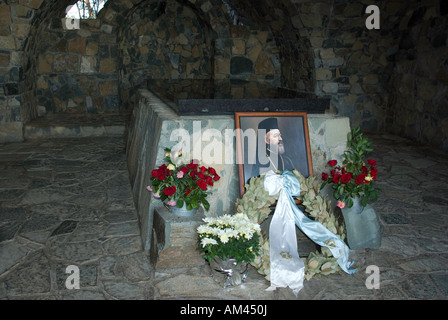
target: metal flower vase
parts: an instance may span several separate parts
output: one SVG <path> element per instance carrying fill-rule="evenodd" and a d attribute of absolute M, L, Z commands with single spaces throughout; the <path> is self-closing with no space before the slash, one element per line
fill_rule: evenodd
<path fill-rule="evenodd" d="M 226 259 L 222 259 L 219 257 L 215 257 L 213 261 L 210 264 L 212 274 L 211 275 L 214 280 L 225 288 L 239 285 L 246 281 L 248 273 L 248 264 L 244 262 L 237 265 L 236 259 L 230 258 Z"/>
<path fill-rule="evenodd" d="M 187 209 L 185 202 L 181 208 L 179 208 L 176 206 L 169 207 L 169 211 L 175 215 L 177 216 L 184 217 L 190 217 L 195 215 L 197 211 L 197 209 L 195 209 L 187 210 Z"/>
<path fill-rule="evenodd" d="M 353 250 L 371 248 L 379 248 L 381 244 L 381 228 L 377 214 L 372 206 L 371 207 L 368 203 L 364 208 L 361 203 L 361 199 L 357 197 L 358 198 L 353 198 L 353 205 L 350 209 L 346 207 L 341 210 L 345 223 L 348 246 Z"/>

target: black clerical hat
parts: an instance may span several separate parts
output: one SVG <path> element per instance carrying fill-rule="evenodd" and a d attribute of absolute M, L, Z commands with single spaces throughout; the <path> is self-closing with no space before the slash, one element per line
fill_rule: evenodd
<path fill-rule="evenodd" d="M 259 123 L 258 125 L 258 129 L 265 129 L 267 134 L 270 130 L 276 129 L 279 129 L 277 119 L 275 118 L 267 118 Z"/>

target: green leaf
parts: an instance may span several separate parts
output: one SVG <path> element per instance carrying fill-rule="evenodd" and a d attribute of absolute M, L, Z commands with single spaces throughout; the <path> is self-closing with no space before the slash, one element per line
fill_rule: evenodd
<path fill-rule="evenodd" d="M 352 198 L 348 198 L 346 201 L 346 205 L 349 209 L 350 208 L 353 206 L 353 200 Z"/>
<path fill-rule="evenodd" d="M 327 181 L 324 181 L 320 188 L 321 191 L 325 186 L 327 183 Z"/>
<path fill-rule="evenodd" d="M 338 191 L 338 188 L 333 194 L 333 195 L 335 199 L 339 199 L 341 195 L 340 194 Z"/>
<path fill-rule="evenodd" d="M 362 200 L 362 202 L 361 202 L 364 207 L 368 204 L 367 203 L 368 198 L 367 197 L 363 197 Z"/>
<path fill-rule="evenodd" d="M 204 199 L 201 201 L 203 205 L 207 212 L 209 210 L 210 206 L 209 202 L 206 200 Z"/>

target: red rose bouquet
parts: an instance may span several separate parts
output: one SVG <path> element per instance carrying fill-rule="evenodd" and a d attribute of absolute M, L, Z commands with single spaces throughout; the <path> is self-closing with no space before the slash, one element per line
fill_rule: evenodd
<path fill-rule="evenodd" d="M 377 194 L 378 188 L 373 185 L 377 177 L 376 161 L 371 159 L 364 161 L 363 159 L 366 153 L 372 151 L 371 144 L 360 132 L 359 127 L 348 134 L 348 149 L 344 154 L 344 159 L 342 165 L 338 165 L 337 160 L 330 160 L 328 163 L 331 168 L 330 174 L 323 172 L 322 177 L 323 183 L 321 189 L 328 183 L 332 184 L 334 198 L 339 200 L 337 206 L 341 208 L 353 206 L 353 198 L 360 197 L 362 206 L 366 206 L 369 199 L 376 200 L 378 196 Z"/>
<path fill-rule="evenodd" d="M 168 200 L 166 203 L 171 206 L 176 206 L 180 209 L 185 204 L 188 210 L 199 208 L 201 203 L 208 212 L 210 205 L 206 199 L 207 195 L 207 189 L 214 186 L 214 183 L 220 179 L 215 169 L 211 167 L 200 166 L 197 160 L 192 160 L 187 163 L 182 163 L 183 150 L 173 153 L 173 160 L 171 157 L 171 150 L 165 147 L 165 156 L 164 160 L 166 163 L 151 171 L 151 177 L 152 181 L 151 186 L 147 186 L 147 190 L 153 192 L 154 197 L 161 199 L 163 201 Z"/>

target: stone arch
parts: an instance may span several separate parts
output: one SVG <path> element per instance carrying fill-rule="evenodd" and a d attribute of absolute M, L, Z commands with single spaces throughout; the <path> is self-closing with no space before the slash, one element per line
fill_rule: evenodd
<path fill-rule="evenodd" d="M 100 12 L 96 21 L 83 21 L 81 29 L 61 42 L 59 38 L 55 41 L 57 45 L 44 44 L 43 38 L 50 42 L 56 38 L 50 35 L 48 29 L 57 25 L 56 32 L 62 33 L 60 18 L 65 17 L 65 8 L 77 0 L 65 0 L 57 1 L 43 0 L 34 2 L 33 17 L 28 38 L 23 48 L 23 59 L 21 68 L 17 73 L 22 75 L 20 82 L 21 89 L 20 100 L 20 121 L 26 123 L 40 114 L 51 112 L 118 112 L 124 97 L 118 90 L 123 62 L 115 49 L 117 32 L 123 30 L 126 20 L 143 1 L 125 0 L 109 0 Z M 266 0 L 262 4 L 263 10 L 261 15 L 252 7 L 242 8 L 232 1 L 228 1 L 245 15 L 249 23 L 244 26 L 233 26 L 222 0 L 178 0 L 178 3 L 191 7 L 201 19 L 211 27 L 214 52 L 213 69 L 209 72 L 215 79 L 226 79 L 230 78 L 269 83 L 274 85 L 296 89 L 312 95 L 310 71 L 302 67 L 308 63 L 309 50 L 304 44 L 304 37 L 298 37 L 281 28 L 274 22 L 284 20 L 291 8 L 285 7 L 280 15 L 274 14 L 267 25 L 263 19 L 266 13 L 273 11 Z M 296 39 L 300 39 L 300 45 L 295 44 Z M 67 66 L 71 72 L 64 72 Z"/>
<path fill-rule="evenodd" d="M 352 126 L 360 126 L 364 129 L 372 131 L 384 130 L 412 137 L 420 141 L 446 146 L 446 100 L 441 92 L 445 92 L 447 69 L 443 54 L 446 44 L 445 32 L 447 11 L 445 2 L 439 0 L 426 4 L 416 0 L 404 1 L 381 1 L 377 3 L 381 11 L 381 30 L 367 30 L 364 25 L 366 17 L 363 12 L 367 4 L 362 0 L 350 1 L 312 0 L 247 1 L 225 0 L 246 17 L 250 23 L 246 25 L 249 34 L 257 30 L 264 33 L 271 42 L 260 51 L 267 52 L 275 71 L 273 75 L 266 74 L 247 76 L 250 80 L 263 81 L 302 92 L 306 95 L 331 98 L 332 113 L 351 117 Z M 0 57 L 0 142 L 23 140 L 23 124 L 39 115 L 39 106 L 45 104 L 45 95 L 39 92 L 46 83 L 39 76 L 39 66 L 48 67 L 55 61 L 47 59 L 40 43 L 45 29 L 54 21 L 64 16 L 65 8 L 77 0 L 23 0 L 19 1 L 0 1 L 0 40 L 2 48 Z M 220 0 L 178 0 L 184 3 L 189 3 L 203 13 L 204 20 L 209 23 L 223 47 L 232 47 L 236 33 L 242 30 L 233 27 Z M 129 10 L 142 0 L 109 0 L 102 12 L 103 30 L 112 29 L 112 33 L 123 24 Z M 230 68 L 231 52 L 223 50 L 222 58 L 215 53 L 215 76 L 231 77 Z M 111 82 L 99 88 L 109 96 L 109 101 L 120 101 L 112 97 Z M 424 62 L 429 67 L 421 72 L 420 61 Z M 53 82 L 53 88 L 57 88 L 58 82 Z M 434 110 L 437 116 L 429 115 Z M 433 98 L 432 92 L 439 92 Z M 430 32 L 429 38 L 424 34 Z"/>
<path fill-rule="evenodd" d="M 24 51 L 24 64 L 30 77 L 24 81 L 23 87 L 28 88 L 28 94 L 23 97 L 25 122 L 30 120 L 41 114 L 54 113 L 117 113 L 121 111 L 118 90 L 118 61 L 116 45 L 116 31 L 127 11 L 133 7 L 133 3 L 128 0 L 109 0 L 99 13 L 97 19 L 81 20 L 78 28 L 64 24 L 65 10 L 68 5 L 74 4 L 78 0 L 62 0 L 52 4 L 51 1 L 43 1 L 32 26 L 29 38 L 29 44 Z"/>
<path fill-rule="evenodd" d="M 145 3 L 129 0 L 109 0 L 99 14 L 95 22 L 82 22 L 83 26 L 96 31 L 78 32 L 78 40 L 80 47 L 76 48 L 75 39 L 66 39 L 68 55 L 64 58 L 61 52 L 53 52 L 47 55 L 45 50 L 51 50 L 52 46 L 42 43 L 42 36 L 49 32 L 44 26 L 57 26 L 57 20 L 63 17 L 67 6 L 76 2 L 76 0 L 65 0 L 54 3 L 44 0 L 35 12 L 38 18 L 34 20 L 27 46 L 24 51 L 24 69 L 30 77 L 22 83 L 27 93 L 23 98 L 23 118 L 25 122 L 37 116 L 38 113 L 53 112 L 104 112 L 117 111 L 120 103 L 119 96 L 117 92 L 119 67 L 122 63 L 114 54 L 116 50 L 109 46 L 117 40 L 112 39 L 138 5 Z M 278 48 L 278 41 L 269 28 L 264 27 L 261 22 L 244 27 L 232 26 L 231 21 L 221 0 L 178 0 L 179 3 L 190 7 L 211 27 L 213 34 L 214 55 L 213 68 L 210 74 L 219 78 L 234 78 L 255 81 L 266 81 L 276 85 L 294 87 L 291 81 L 285 81 L 282 50 Z M 99 32 L 95 35 L 109 44 L 108 49 L 104 43 L 97 50 L 94 43 L 89 37 L 89 33 Z M 252 73 L 243 68 L 241 72 L 235 70 L 244 58 L 253 69 Z M 67 74 L 74 73 L 78 76 L 62 75 L 64 65 L 69 67 Z M 99 50 L 102 57 L 95 57 L 91 51 Z M 47 35 L 47 40 L 52 41 L 53 37 Z M 99 77 L 104 72 L 109 75 Z M 46 106 L 45 112 L 42 107 Z M 85 96 L 86 100 L 81 99 Z"/>
<path fill-rule="evenodd" d="M 36 0 L 26 3 L 17 11 L 29 20 L 29 27 L 18 50 L 16 57 L 22 57 L 11 70 L 11 79 L 18 83 L 15 90 L 13 84 L 7 86 L 8 95 L 16 94 L 9 99 L 11 107 L 17 109 L 15 120 L 25 123 L 36 117 L 40 113 L 72 110 L 78 112 L 96 112 L 113 111 L 120 102 L 116 87 L 118 83 L 112 75 L 121 61 L 102 61 L 103 57 L 96 57 L 92 54 L 88 55 L 85 50 L 91 52 L 101 51 L 105 59 L 111 59 L 113 48 L 96 48 L 87 33 L 80 32 L 80 37 L 85 39 L 80 41 L 80 47 L 76 48 L 75 39 L 66 39 L 66 50 L 72 55 L 68 60 L 62 57 L 61 51 L 47 55 L 47 50 L 55 46 L 45 46 L 42 42 L 42 36 L 47 32 L 47 28 L 58 24 L 61 17 L 65 17 L 65 8 L 69 5 L 74 4 L 77 0 Z M 220 0 L 179 0 L 179 3 L 187 4 L 196 10 L 211 27 L 221 51 L 215 54 L 213 75 L 219 78 L 240 77 L 250 80 L 267 81 L 274 84 L 293 88 L 297 87 L 285 74 L 285 62 L 291 62 L 286 65 L 293 66 L 292 59 L 300 53 L 284 54 L 285 49 L 279 47 L 278 36 L 274 36 L 273 27 L 267 28 L 260 22 L 243 28 L 232 26 L 223 4 Z M 142 1 L 131 0 L 109 0 L 98 16 L 97 22 L 90 22 L 89 28 L 93 28 L 102 41 L 109 44 L 112 37 L 123 23 L 131 10 Z M 253 65 L 259 64 L 261 73 L 245 75 L 243 70 L 242 74 L 231 75 L 231 57 L 244 55 L 237 52 L 242 46 L 236 39 L 245 42 L 245 53 Z M 79 100 L 81 96 L 91 97 L 83 101 L 72 99 L 76 106 L 72 109 L 67 101 L 64 107 L 53 100 L 60 99 L 59 93 L 66 94 L 64 88 L 76 95 Z M 61 74 L 64 65 L 77 70 L 78 78 L 68 77 L 64 78 Z M 108 73 L 110 79 L 98 76 L 102 70 Z M 47 40 L 50 41 L 55 38 L 47 35 Z M 246 14 L 251 20 L 253 14 Z M 99 82 L 93 80 L 97 75 Z M 247 43 L 254 46 L 249 49 Z"/>

